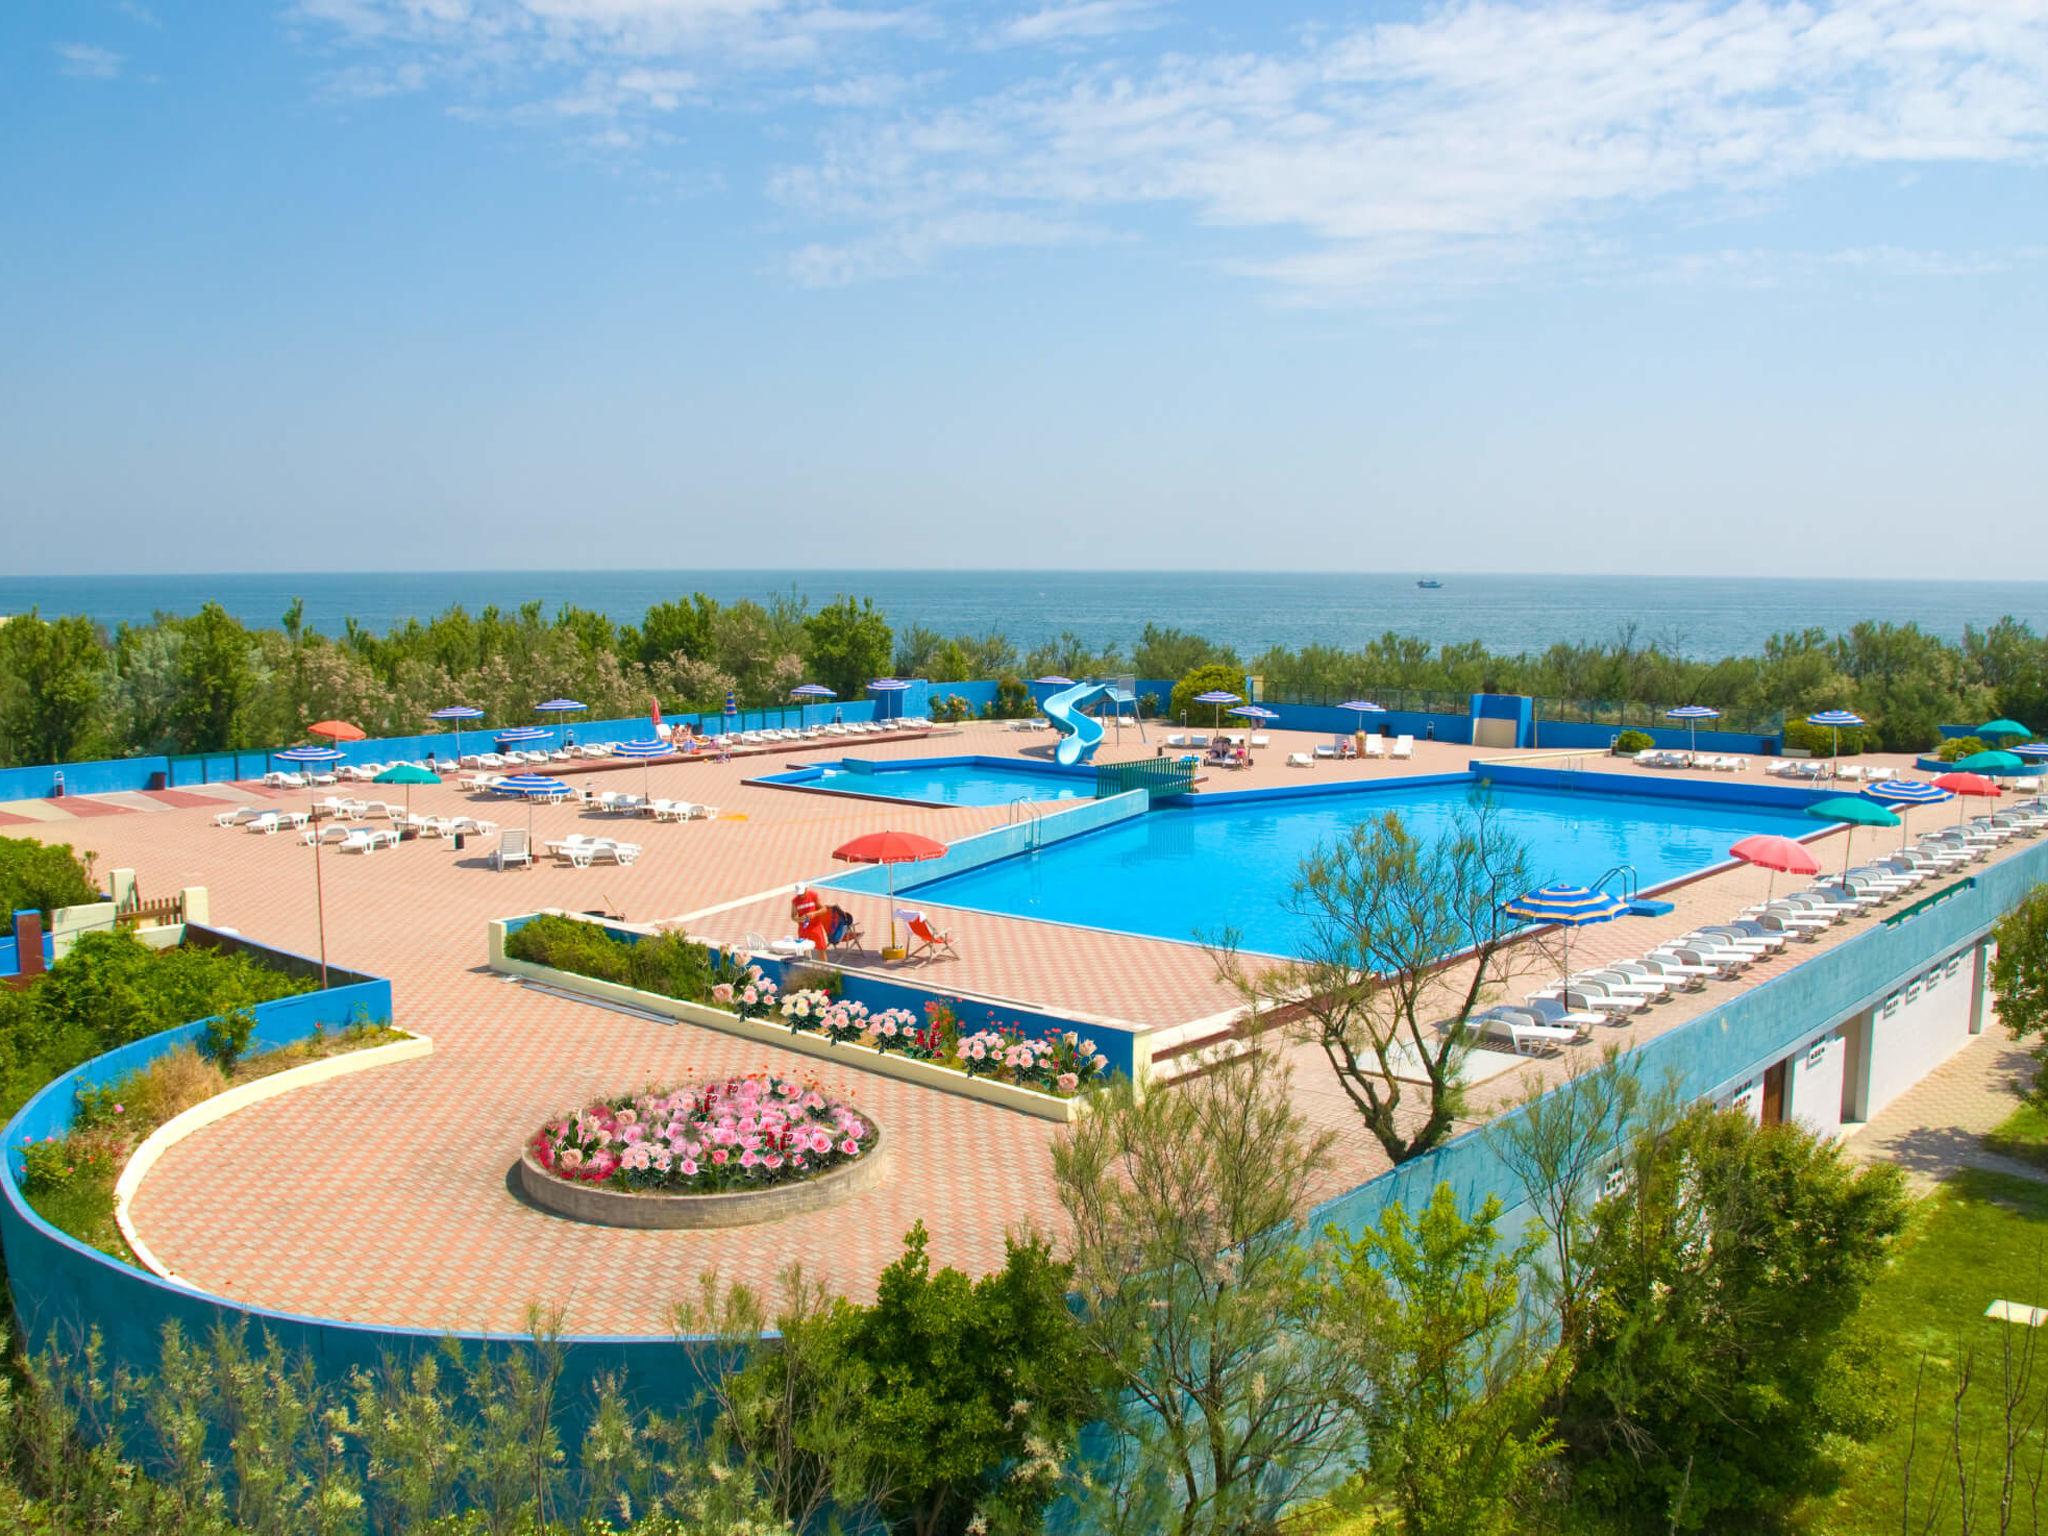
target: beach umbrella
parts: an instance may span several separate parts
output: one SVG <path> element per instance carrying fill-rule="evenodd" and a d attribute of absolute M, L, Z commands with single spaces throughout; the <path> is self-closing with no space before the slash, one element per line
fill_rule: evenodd
<path fill-rule="evenodd" d="M 537 726 L 506 727 L 498 731 L 495 738 L 499 748 L 513 747 L 518 748 L 530 747 L 535 743 L 547 741 L 555 735 L 551 729 Z"/>
<path fill-rule="evenodd" d="M 588 706 L 580 702 L 565 698 L 554 698 L 533 706 L 537 712 L 559 713 L 584 711 Z"/>
<path fill-rule="evenodd" d="M 885 695 L 900 695 L 911 686 L 911 681 L 892 677 L 874 679 L 868 685 L 868 691 Z M 900 698 L 897 707 L 897 715 L 901 714 Z"/>
<path fill-rule="evenodd" d="M 481 708 L 458 704 L 444 707 L 429 713 L 429 719 L 454 722 L 454 732 L 456 739 L 456 755 L 459 760 L 461 753 L 461 721 L 481 719 L 485 713 Z"/>
<path fill-rule="evenodd" d="M 533 805 L 538 798 L 551 794 L 568 792 L 569 787 L 564 781 L 544 775 L 522 774 L 503 778 L 491 786 L 492 792 L 517 796 L 525 801 L 528 807 L 527 826 L 529 845 L 533 835 Z"/>
<path fill-rule="evenodd" d="M 1034 684 L 1049 687 L 1070 687 L 1074 685 L 1073 679 L 1057 675 L 1048 675 L 1033 679 Z"/>
<path fill-rule="evenodd" d="M 1387 712 L 1383 707 L 1374 702 L 1363 700 L 1347 700 L 1335 706 L 1340 709 L 1362 715 L 1373 714 L 1383 714 Z"/>
<path fill-rule="evenodd" d="M 792 689 L 792 698 L 832 698 L 837 697 L 836 691 L 822 684 L 806 683 Z"/>
<path fill-rule="evenodd" d="M 1568 982 L 1571 973 L 1569 950 L 1572 936 L 1579 927 L 1610 921 L 1627 911 L 1626 901 L 1603 890 L 1568 884 L 1557 884 L 1530 891 L 1505 903 L 1502 909 L 1507 915 L 1532 923 L 1554 926 L 1559 929 L 1562 957 L 1561 985 Z"/>
<path fill-rule="evenodd" d="M 1728 849 L 1732 857 L 1757 867 L 1764 867 L 1771 873 L 1767 883 L 1767 902 L 1774 889 L 1775 873 L 1780 872 L 1801 875 L 1811 875 L 1819 872 L 1819 862 L 1804 844 L 1790 837 L 1758 834 L 1742 839 Z"/>
<path fill-rule="evenodd" d="M 1951 771 L 1935 778 L 1932 783 L 1961 799 L 1982 798 L 1995 798 L 2002 793 L 2000 787 L 1989 779 L 1970 771 Z M 1967 808 L 1959 804 L 1958 826 L 1963 820 Z"/>
<path fill-rule="evenodd" d="M 2026 771 L 2026 763 L 2017 754 L 1999 750 L 1987 750 L 1966 756 L 1952 765 L 1954 771 L 1988 775 L 2011 775 Z"/>
<path fill-rule="evenodd" d="M 1855 826 L 1892 827 L 1901 826 L 1900 817 L 1873 801 L 1857 796 L 1836 796 L 1806 807 L 1805 815 L 1818 820 L 1847 823 L 1848 831 L 1845 841 L 1844 874 L 1848 870 Z"/>
<path fill-rule="evenodd" d="M 324 918 L 324 880 L 321 854 L 322 840 L 316 836 L 313 841 L 316 888 L 316 909 L 322 988 L 326 987 L 328 978 Z M 307 745 L 290 748 L 273 754 L 277 761 L 309 765 L 330 764 L 340 760 L 346 755 L 333 747 Z"/>
<path fill-rule="evenodd" d="M 2032 742 L 2013 745 L 2004 749 L 2025 760 L 2037 761 L 2048 761 L 2048 742 Z"/>
<path fill-rule="evenodd" d="M 2001 718 L 1981 725 L 1975 729 L 1974 733 L 1979 739 L 1992 740 L 2008 737 L 2030 738 L 2033 734 L 2031 729 L 2009 718 Z"/>
<path fill-rule="evenodd" d="M 1861 717 L 1848 710 L 1830 710 L 1812 714 L 1807 717 L 1807 724 L 1830 728 L 1833 733 L 1833 749 L 1831 765 L 1831 773 L 1838 767 L 1839 751 L 1839 734 L 1841 729 L 1861 727 L 1866 723 Z"/>
<path fill-rule="evenodd" d="M 1697 756 L 1697 731 L 1699 720 L 1720 718 L 1720 711 L 1704 705 L 1688 705 L 1672 708 L 1665 712 L 1666 718 L 1686 721 L 1690 734 L 1689 756 Z"/>
<path fill-rule="evenodd" d="M 883 865 L 887 867 L 890 917 L 889 949 L 896 949 L 893 867 L 900 863 L 925 861 L 942 857 L 947 851 L 946 845 L 913 833 L 885 830 L 855 838 L 834 850 L 831 857 L 842 862 Z"/>
<path fill-rule="evenodd" d="M 307 734 L 322 737 L 332 741 L 360 741 L 366 739 L 367 733 L 360 727 L 348 721 L 336 720 L 325 720 L 306 727 Z"/>
<path fill-rule="evenodd" d="M 1194 696 L 1192 703 L 1209 703 L 1216 707 L 1215 728 L 1220 728 L 1221 707 L 1226 704 L 1236 704 L 1241 702 L 1241 695 L 1227 690 L 1213 690 Z"/>
<path fill-rule="evenodd" d="M 1872 784 L 1863 791 L 1865 797 L 1896 809 L 1901 818 L 1902 830 L 1901 847 L 1907 839 L 1906 823 L 1911 809 L 1915 806 L 1942 802 L 1952 798 L 1951 792 L 1929 782 L 1911 779 L 1890 779 Z"/>
<path fill-rule="evenodd" d="M 657 738 L 647 738 L 618 743 L 613 746 L 612 756 L 641 760 L 643 764 L 643 792 L 651 797 L 651 778 L 648 765 L 654 758 L 674 756 L 674 749 L 670 743 Z"/>
<path fill-rule="evenodd" d="M 439 784 L 441 780 L 437 774 L 423 767 L 409 763 L 399 763 L 374 776 L 373 783 L 404 786 L 406 791 L 405 800 L 406 814 L 410 818 L 410 790 L 413 785 Z"/>

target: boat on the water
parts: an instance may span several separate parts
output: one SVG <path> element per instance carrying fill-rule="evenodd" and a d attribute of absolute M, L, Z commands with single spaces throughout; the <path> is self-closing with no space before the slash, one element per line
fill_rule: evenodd
<path fill-rule="evenodd" d="M 1432 590 L 1441 589 L 1443 585 L 1441 581 L 1430 578 L 1418 579 L 1416 584 L 1418 588 Z"/>

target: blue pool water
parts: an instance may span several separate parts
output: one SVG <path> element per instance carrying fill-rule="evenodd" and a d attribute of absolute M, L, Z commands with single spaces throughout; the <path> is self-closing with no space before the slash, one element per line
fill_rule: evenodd
<path fill-rule="evenodd" d="M 1305 925 L 1284 907 L 1301 856 L 1356 823 L 1396 809 L 1423 840 L 1445 829 L 1468 804 L 1468 785 L 1443 783 L 1358 794 L 1281 799 L 1266 803 L 1161 809 L 1042 849 L 912 887 L 918 897 L 936 904 L 1184 940 L 1212 940 L 1226 927 L 1237 929 L 1242 948 L 1272 954 L 1298 953 Z M 1633 864 L 1644 888 L 1726 861 L 1726 848 L 1743 836 L 1762 831 L 1797 837 L 1816 830 L 1811 818 L 1779 806 L 1733 806 L 1685 799 L 1611 796 L 1496 786 L 1492 792 L 1503 829 L 1526 845 L 1532 884 L 1591 883 L 1618 864 Z"/>
<path fill-rule="evenodd" d="M 847 761 L 768 776 L 765 782 L 790 784 L 809 789 L 882 796 L 937 803 L 976 806 L 1002 805 L 1022 800 L 1043 801 L 1093 799 L 1094 774 L 1074 774 L 1049 765 L 1042 767 L 996 758 L 962 757 L 943 759 L 882 760 L 862 767 Z"/>

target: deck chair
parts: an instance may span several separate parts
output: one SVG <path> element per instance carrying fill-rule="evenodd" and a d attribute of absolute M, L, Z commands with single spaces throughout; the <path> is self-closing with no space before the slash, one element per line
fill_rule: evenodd
<path fill-rule="evenodd" d="M 533 862 L 533 856 L 527 831 L 522 828 L 511 828 L 502 833 L 491 857 L 494 867 L 501 871 L 511 864 L 521 864 L 531 868 Z"/>
<path fill-rule="evenodd" d="M 827 906 L 825 910 L 828 921 L 828 930 L 831 936 L 828 947 L 842 949 L 849 948 L 865 951 L 867 946 L 853 914 L 836 904 Z"/>
<path fill-rule="evenodd" d="M 948 932 L 936 930 L 922 911 L 898 910 L 897 917 L 907 925 L 913 943 L 907 947 L 906 959 L 935 958 L 942 953 L 958 959 L 957 951 Z"/>

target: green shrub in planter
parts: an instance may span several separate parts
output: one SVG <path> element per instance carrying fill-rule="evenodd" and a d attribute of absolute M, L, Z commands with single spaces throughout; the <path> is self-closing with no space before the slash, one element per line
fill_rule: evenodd
<path fill-rule="evenodd" d="M 1935 754 L 1941 762 L 1953 763 L 1981 751 L 1987 750 L 1987 744 L 1976 736 L 1943 739 Z"/>
<path fill-rule="evenodd" d="M 1654 738 L 1648 733 L 1640 730 L 1631 729 L 1620 732 L 1615 741 L 1614 749 L 1618 754 L 1631 755 L 1652 749 L 1655 745 Z"/>
<path fill-rule="evenodd" d="M 1829 727 L 1813 726 L 1802 720 L 1787 720 L 1783 732 L 1784 745 L 1789 749 L 1802 749 L 1815 756 L 1831 756 L 1835 751 L 1836 732 Z M 1864 751 L 1866 744 L 1866 728 L 1850 727 L 1839 731 L 1840 751 L 1842 755 L 1856 755 Z"/>

